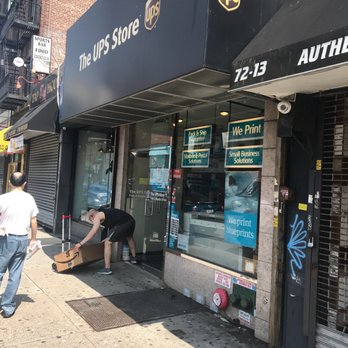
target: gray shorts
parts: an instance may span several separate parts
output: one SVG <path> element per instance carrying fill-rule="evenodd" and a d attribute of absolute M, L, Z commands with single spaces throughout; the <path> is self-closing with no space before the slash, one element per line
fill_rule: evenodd
<path fill-rule="evenodd" d="M 122 241 L 128 238 L 133 236 L 135 228 L 135 222 L 134 220 L 130 220 L 123 224 L 114 226 L 108 229 L 108 237 L 109 241 L 113 242 L 117 242 Z"/>

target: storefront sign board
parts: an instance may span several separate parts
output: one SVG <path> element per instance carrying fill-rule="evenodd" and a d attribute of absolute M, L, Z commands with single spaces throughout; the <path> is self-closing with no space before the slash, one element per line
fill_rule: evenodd
<path fill-rule="evenodd" d="M 301 41 L 289 45 L 283 44 L 283 46 L 272 50 L 266 49 L 264 53 L 260 54 L 237 61 L 233 63 L 231 74 L 231 90 L 236 90 L 259 84 L 293 76 L 311 71 L 316 71 L 340 64 L 345 63 L 347 59 L 348 27 L 335 30 L 331 30 L 326 33 Z M 251 42 L 251 45 L 258 46 L 259 42 Z M 275 33 L 276 27 L 271 34 Z M 307 20 L 306 25 L 309 25 Z"/>
<path fill-rule="evenodd" d="M 258 145 L 256 146 L 252 146 L 234 147 L 226 148 L 225 157 L 225 168 L 261 168 L 262 166 L 263 146 Z"/>
<path fill-rule="evenodd" d="M 24 139 L 23 134 L 16 137 L 11 138 L 9 142 L 9 147 L 8 145 L 7 153 L 11 154 L 14 153 L 19 153 L 23 151 L 24 151 Z"/>
<path fill-rule="evenodd" d="M 186 129 L 184 131 L 184 146 L 204 145 L 208 145 L 211 144 L 212 138 L 212 127 L 210 124 L 209 126 L 205 126 Z"/>
<path fill-rule="evenodd" d="M 200 149 L 196 150 L 184 150 L 182 153 L 182 165 L 181 163 L 182 168 L 208 168 L 209 166 L 210 153 L 210 149 Z"/>
<path fill-rule="evenodd" d="M 50 38 L 34 35 L 33 34 L 32 45 L 32 61 L 33 67 L 37 73 L 43 73 L 48 74 L 50 73 L 51 51 L 51 40 Z"/>
<path fill-rule="evenodd" d="M 8 149 L 9 143 L 9 141 L 6 141 L 4 138 L 4 134 L 9 130 L 9 126 L 8 128 L 2 129 L 0 132 L 0 154 L 2 153 L 6 153 Z"/>
<path fill-rule="evenodd" d="M 62 120 L 71 118 L 84 112 L 168 82 L 208 67 L 213 70 L 229 73 L 231 62 L 279 8 L 281 0 L 251 2 L 247 1 L 235 11 L 230 12 L 224 9 L 218 1 L 201 0 L 151 1 L 131 0 L 133 1 L 98 1 L 67 31 L 66 56 L 64 64 L 64 77 L 63 100 L 60 115 Z M 204 87 L 196 76 L 192 76 L 188 79 L 199 86 L 199 93 L 191 91 L 189 97 L 193 103 L 211 97 L 211 88 Z M 187 82 L 177 81 L 177 92 L 188 87 Z M 190 105 L 176 98 L 171 102 L 185 108 Z M 168 85 L 165 89 L 170 95 L 175 90 Z M 180 17 L 180 26 L 176 21 Z"/>

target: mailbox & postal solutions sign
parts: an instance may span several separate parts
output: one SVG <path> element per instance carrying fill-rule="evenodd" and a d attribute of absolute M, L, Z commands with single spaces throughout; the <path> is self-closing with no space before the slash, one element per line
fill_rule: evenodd
<path fill-rule="evenodd" d="M 210 152 L 210 148 L 202 149 L 191 149 L 182 151 L 182 161 L 181 168 L 208 168 L 209 166 Z M 210 145 L 212 140 L 212 125 L 207 125 L 209 126 L 204 126 L 186 129 L 184 131 L 184 146 L 193 147 L 197 145 Z"/>

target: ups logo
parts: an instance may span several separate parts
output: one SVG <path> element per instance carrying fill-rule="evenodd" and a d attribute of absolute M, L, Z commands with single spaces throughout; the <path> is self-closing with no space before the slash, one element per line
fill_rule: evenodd
<path fill-rule="evenodd" d="M 161 0 L 149 0 L 146 2 L 145 11 L 145 15 L 144 24 L 146 29 L 148 30 L 152 30 L 157 22 L 158 19 L 160 14 L 160 10 Z"/>
<path fill-rule="evenodd" d="M 219 3 L 228 11 L 232 11 L 237 9 L 240 5 L 241 0 L 219 0 Z"/>

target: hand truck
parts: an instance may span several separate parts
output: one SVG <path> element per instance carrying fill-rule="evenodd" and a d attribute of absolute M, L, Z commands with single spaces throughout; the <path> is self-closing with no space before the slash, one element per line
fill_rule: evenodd
<path fill-rule="evenodd" d="M 67 243 L 68 248 L 67 249 L 68 251 L 71 247 L 71 216 L 70 214 L 64 215 L 66 214 L 62 214 L 62 219 L 61 217 L 62 225 L 62 236 L 61 240 L 62 246 L 61 251 L 64 252 L 65 250 L 65 246 Z M 66 219 L 68 223 L 68 237 L 69 238 L 65 239 L 65 229 Z"/>

